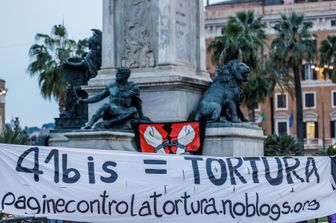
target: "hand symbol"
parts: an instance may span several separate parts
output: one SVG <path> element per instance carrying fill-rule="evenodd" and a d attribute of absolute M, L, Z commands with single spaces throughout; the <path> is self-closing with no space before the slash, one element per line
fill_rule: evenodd
<path fill-rule="evenodd" d="M 156 128 L 152 126 L 148 126 L 145 131 L 144 134 L 145 141 L 150 145 L 155 148 L 155 150 L 161 145 L 162 145 L 163 140 L 162 136 Z M 165 153 L 164 149 L 163 147 L 156 151 L 158 153 Z"/>
<path fill-rule="evenodd" d="M 194 139 L 196 134 L 195 131 L 191 125 L 185 125 L 181 130 L 178 135 L 178 143 L 177 150 L 176 154 L 181 154 L 186 152 L 185 150 L 187 145 L 191 143 Z"/>

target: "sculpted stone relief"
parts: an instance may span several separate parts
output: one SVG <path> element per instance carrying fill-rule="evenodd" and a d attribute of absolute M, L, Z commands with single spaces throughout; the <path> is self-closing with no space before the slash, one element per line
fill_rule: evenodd
<path fill-rule="evenodd" d="M 175 25 L 176 33 L 176 44 L 177 58 L 184 61 L 189 62 L 191 62 L 190 53 L 191 53 L 190 48 L 190 39 L 191 41 L 190 34 L 190 1 L 188 0 L 177 0 L 176 3 L 176 27 Z"/>
<path fill-rule="evenodd" d="M 122 59 L 122 64 L 127 67 L 132 68 L 143 68 L 154 67 L 156 64 L 153 45 L 153 20 L 151 16 L 152 6 L 152 0 L 135 0 L 131 1 L 125 1 L 124 6 L 125 17 L 124 24 L 124 36 L 123 40 L 124 48 Z"/>

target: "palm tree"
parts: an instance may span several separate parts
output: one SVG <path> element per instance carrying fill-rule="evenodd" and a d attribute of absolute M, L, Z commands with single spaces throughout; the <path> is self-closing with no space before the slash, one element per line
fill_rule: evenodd
<path fill-rule="evenodd" d="M 330 78 L 335 84 L 336 80 L 336 72 L 334 69 L 336 65 L 336 36 L 328 36 L 327 39 L 326 39 L 322 41 L 321 42 L 319 50 L 320 56 L 320 64 L 323 65 L 328 66 L 328 68 L 324 69 L 323 72 L 324 75 L 329 75 Z"/>
<path fill-rule="evenodd" d="M 285 71 L 281 67 L 274 63 L 274 61 L 270 59 L 270 56 L 264 56 L 257 65 L 258 66 L 255 73 L 254 71 L 249 77 L 249 81 L 245 89 L 246 103 L 247 107 L 252 111 L 252 117 L 254 122 L 255 117 L 254 113 L 254 109 L 259 102 L 264 102 L 267 97 L 269 97 L 271 101 L 273 98 L 273 93 L 276 87 L 280 88 L 281 92 L 288 91 L 292 96 L 292 89 L 293 89 L 291 76 L 288 75 L 284 75 Z M 272 124 L 271 122 L 272 127 L 274 125 L 273 121 L 274 117 L 273 102 L 269 105 L 271 105 L 271 115 L 270 113 Z"/>
<path fill-rule="evenodd" d="M 245 103 L 247 107 L 248 107 L 252 114 L 252 120 L 250 121 L 255 121 L 255 107 L 257 107 L 258 103 L 263 102 L 264 102 L 267 97 L 272 94 L 272 83 L 268 76 L 268 68 L 265 62 L 266 61 L 263 61 L 256 65 L 259 67 L 253 71 L 249 76 L 249 80 L 244 90 L 245 98 Z"/>
<path fill-rule="evenodd" d="M 262 71 L 261 64 L 263 60 L 263 52 L 266 45 L 265 41 L 266 39 L 266 35 L 264 29 L 266 26 L 262 21 L 262 17 L 255 17 L 253 11 L 245 11 L 241 12 L 238 12 L 235 17 L 230 17 L 227 23 L 222 29 L 222 36 L 215 38 L 209 45 L 208 50 L 213 50 L 212 60 L 215 64 L 220 65 L 234 59 L 239 59 L 248 65 L 251 70 L 248 83 L 245 89 L 245 98 L 248 100 L 244 101 L 252 112 L 252 119 L 255 120 L 254 109 L 255 105 L 265 100 L 265 99 L 269 93 L 269 88 L 270 84 L 265 76 L 260 74 L 264 72 Z"/>
<path fill-rule="evenodd" d="M 238 12 L 235 17 L 230 17 L 227 23 L 222 29 L 222 36 L 215 38 L 210 44 L 208 48 L 210 50 L 214 50 L 212 58 L 216 64 L 224 64 L 224 63 L 234 59 L 241 59 L 244 63 L 248 64 L 251 68 L 255 68 L 258 62 L 257 58 L 261 56 L 265 46 L 266 35 L 264 29 L 267 26 L 261 21 L 262 17 L 255 17 L 253 11 L 244 11 L 242 12 Z"/>
<path fill-rule="evenodd" d="M 297 126 L 297 134 L 298 142 L 300 146 L 301 153 L 303 154 L 304 150 L 303 143 L 303 118 L 302 99 L 302 95 L 300 77 L 300 68 L 302 68 L 302 64 L 303 60 L 310 61 L 313 59 L 316 52 L 316 45 L 314 39 L 312 35 L 308 33 L 310 28 L 312 27 L 312 22 L 304 22 L 304 16 L 297 14 L 294 12 L 289 15 L 282 15 L 281 20 L 276 23 L 273 28 L 275 29 L 276 33 L 276 38 L 273 40 L 271 48 L 275 56 L 277 61 L 284 66 L 292 69 L 294 76 L 294 82 L 297 114 L 296 118 Z"/>
<path fill-rule="evenodd" d="M 254 11 L 248 10 L 249 11 L 238 12 L 235 17 L 230 17 L 229 22 L 237 25 L 242 28 L 241 34 L 236 41 L 239 47 L 239 56 L 242 61 L 246 63 L 252 68 L 257 68 L 259 61 L 263 56 L 263 52 L 266 45 L 266 35 L 265 31 L 266 25 L 262 20 L 262 17 L 254 17 Z"/>
<path fill-rule="evenodd" d="M 36 43 L 31 46 L 29 50 L 29 55 L 32 61 L 27 68 L 28 73 L 32 76 L 38 75 L 38 80 L 41 91 L 43 97 L 50 100 L 52 97 L 59 102 L 60 111 L 62 111 L 64 107 L 64 100 L 67 84 L 64 78 L 62 64 L 67 58 L 75 56 L 80 57 L 84 56 L 87 41 L 83 40 L 77 42 L 67 38 L 67 29 L 62 25 L 54 25 L 50 35 L 38 33 L 35 37 Z"/>
<path fill-rule="evenodd" d="M 222 36 L 216 37 L 211 42 L 208 48 L 208 50 L 213 50 L 212 60 L 214 64 L 221 65 L 231 60 L 238 59 L 240 50 L 239 38 L 242 34 L 243 30 L 241 26 L 231 21 L 227 21 L 229 22 L 222 28 Z"/>
<path fill-rule="evenodd" d="M 288 68 L 277 62 L 277 60 L 276 59 L 272 53 L 268 55 L 266 66 L 266 74 L 271 84 L 271 88 L 269 96 L 270 106 L 270 113 L 271 129 L 271 133 L 273 134 L 275 133 L 274 116 L 274 98 L 273 94 L 274 92 L 276 87 L 280 89 L 281 93 L 288 92 L 291 97 L 293 97 L 294 90 L 293 81 L 293 77 L 287 73 L 289 73 Z"/>

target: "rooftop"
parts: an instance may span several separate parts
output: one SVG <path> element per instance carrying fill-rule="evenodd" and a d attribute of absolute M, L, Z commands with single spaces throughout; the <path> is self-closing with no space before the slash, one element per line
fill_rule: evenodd
<path fill-rule="evenodd" d="M 255 14 L 260 16 L 267 15 L 278 15 L 282 13 L 288 13 L 294 11 L 300 13 L 307 13 L 317 11 L 329 11 L 336 10 L 336 1 L 329 1 L 309 2 L 305 2 L 295 3 L 294 0 L 286 0 L 279 4 L 265 4 L 266 1 L 274 3 L 279 0 L 265 0 L 261 1 L 259 0 L 255 1 L 245 0 L 236 0 L 234 1 L 228 1 L 212 4 L 206 6 L 205 16 L 205 20 L 214 19 L 226 18 L 230 16 L 234 16 L 237 12 L 247 10 L 254 10 Z"/>

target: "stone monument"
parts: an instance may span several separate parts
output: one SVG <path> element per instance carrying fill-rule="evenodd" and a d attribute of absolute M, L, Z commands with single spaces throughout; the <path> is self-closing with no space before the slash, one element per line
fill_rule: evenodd
<path fill-rule="evenodd" d="M 103 24 L 102 67 L 97 76 L 89 81 L 88 85 L 85 89 L 90 96 L 98 92 L 107 84 L 114 80 L 116 72 L 116 67 L 127 66 L 133 71 L 130 80 L 138 84 L 140 88 L 144 114 L 154 121 L 185 121 L 192 111 L 196 110 L 198 102 L 203 92 L 208 86 L 211 80 L 205 70 L 205 52 L 203 6 L 203 0 L 103 0 Z M 89 117 L 95 112 L 99 104 L 89 105 Z"/>
<path fill-rule="evenodd" d="M 101 66 L 101 54 L 102 36 L 102 32 L 96 29 L 92 29 L 93 34 L 88 40 L 88 44 L 90 50 L 84 58 L 68 58 L 63 64 L 64 77 L 68 84 L 66 91 L 65 98 L 65 110 L 61 113 L 59 118 L 55 118 L 55 129 L 61 131 L 75 129 L 80 129 L 87 122 L 88 118 L 88 107 L 86 104 L 82 104 L 76 103 L 78 97 L 82 98 L 83 97 L 85 98 L 89 95 L 80 87 L 88 84 L 88 80 L 96 76 L 98 71 Z"/>
<path fill-rule="evenodd" d="M 133 73 L 129 80 L 140 86 L 143 113 L 154 122 L 185 121 L 190 114 L 196 111 L 203 92 L 207 89 L 211 81 L 205 70 L 205 52 L 203 6 L 203 0 L 103 0 L 103 31 L 102 54 L 102 66 L 96 77 L 88 81 L 88 85 L 82 87 L 91 97 L 104 89 L 107 84 L 115 82 L 116 68 L 126 66 L 130 68 Z M 263 132 L 258 126 L 244 123 L 235 123 L 229 122 L 207 127 L 203 150 L 205 155 L 228 156 L 263 156 Z M 49 143 L 54 146 L 123 150 L 135 150 L 136 146 L 133 133 L 120 131 L 80 131 L 51 136 Z M 103 101 L 89 105 L 89 118 L 93 115 L 101 105 L 108 101 Z"/>

